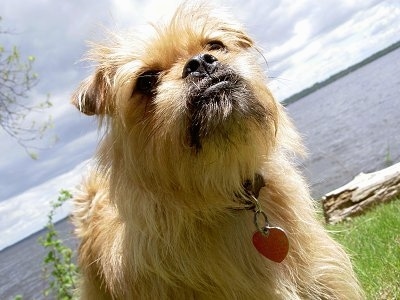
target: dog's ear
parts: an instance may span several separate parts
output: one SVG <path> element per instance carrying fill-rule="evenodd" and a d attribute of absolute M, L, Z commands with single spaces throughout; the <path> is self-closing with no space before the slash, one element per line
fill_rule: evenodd
<path fill-rule="evenodd" d="M 110 113 L 111 109 L 108 97 L 109 97 L 110 93 L 110 87 L 109 80 L 105 77 L 101 71 L 97 71 L 95 74 L 85 79 L 78 88 L 73 95 L 71 102 L 83 113 L 87 115 L 104 115 Z"/>

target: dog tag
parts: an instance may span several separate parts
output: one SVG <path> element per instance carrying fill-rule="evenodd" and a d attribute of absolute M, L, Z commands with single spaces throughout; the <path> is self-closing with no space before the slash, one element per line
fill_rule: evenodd
<path fill-rule="evenodd" d="M 257 251 L 265 257 L 272 261 L 280 263 L 284 260 L 288 253 L 289 247 L 289 243 L 288 238 L 284 230 L 278 227 L 271 227 L 267 226 L 261 231 L 256 231 L 253 235 L 253 244 Z"/>

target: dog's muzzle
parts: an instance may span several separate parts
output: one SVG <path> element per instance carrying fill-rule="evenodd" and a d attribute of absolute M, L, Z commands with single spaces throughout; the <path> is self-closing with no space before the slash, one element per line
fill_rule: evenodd
<path fill-rule="evenodd" d="M 199 54 L 188 60 L 183 69 L 182 76 L 189 84 L 193 85 L 191 91 L 195 95 L 194 100 L 197 103 L 191 103 L 194 104 L 200 105 L 204 102 L 205 103 L 209 100 L 213 100 L 215 101 L 219 93 L 225 92 L 229 89 L 233 88 L 238 79 L 236 74 L 226 66 L 220 63 L 217 58 L 210 54 Z"/>
<path fill-rule="evenodd" d="M 187 93 L 187 101 L 189 129 L 188 130 L 190 145 L 194 147 L 198 150 L 201 149 L 203 137 L 209 136 L 226 129 L 226 124 L 232 116 L 239 102 L 245 99 L 243 92 L 247 90 L 246 86 L 238 75 L 228 66 L 222 63 L 214 56 L 208 53 L 196 55 L 188 60 L 183 69 L 182 76 L 186 83 Z"/>
<path fill-rule="evenodd" d="M 218 63 L 218 59 L 212 55 L 210 54 L 200 54 L 195 56 L 188 60 L 184 67 L 182 75 L 182 78 L 185 78 L 189 76 L 202 78 L 208 75 L 209 77 L 213 73 L 216 68 Z"/>

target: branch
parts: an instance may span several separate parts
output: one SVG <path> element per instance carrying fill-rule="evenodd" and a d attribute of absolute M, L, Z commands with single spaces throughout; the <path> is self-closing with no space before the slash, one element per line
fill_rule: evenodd
<path fill-rule="evenodd" d="M 373 173 L 362 173 L 355 177 L 351 182 L 325 195 L 322 199 L 322 204 L 326 222 L 329 223 L 337 223 L 349 217 L 363 213 L 364 211 L 377 204 L 389 201 L 399 194 L 400 196 L 400 162 L 390 167 Z"/>

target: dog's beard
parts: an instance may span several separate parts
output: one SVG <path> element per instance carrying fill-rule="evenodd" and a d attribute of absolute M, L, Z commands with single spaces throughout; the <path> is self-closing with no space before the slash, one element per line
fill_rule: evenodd
<path fill-rule="evenodd" d="M 233 134 L 246 137 L 246 122 L 252 122 L 261 126 L 265 125 L 266 115 L 265 108 L 255 98 L 251 89 L 246 81 L 228 66 L 219 63 L 216 70 L 207 76 L 200 78 L 188 78 L 187 83 L 188 130 L 187 134 L 190 146 L 194 148 L 198 151 L 202 149 L 203 141 L 211 139 L 229 142 Z"/>

